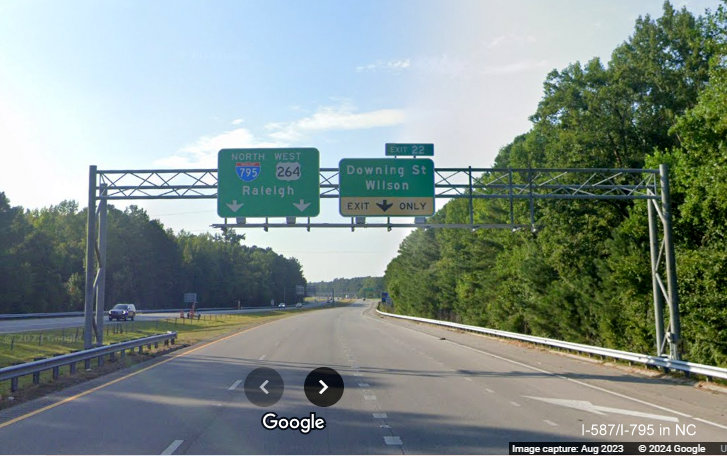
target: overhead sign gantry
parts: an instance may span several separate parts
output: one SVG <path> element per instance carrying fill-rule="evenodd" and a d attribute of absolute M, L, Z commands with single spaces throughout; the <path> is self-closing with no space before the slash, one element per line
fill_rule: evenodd
<path fill-rule="evenodd" d="M 656 353 L 662 357 L 668 349 L 672 359 L 680 359 L 680 329 L 676 267 L 672 234 L 670 197 L 667 165 L 654 169 L 568 168 L 564 169 L 462 168 L 435 168 L 431 158 L 342 159 L 338 168 L 319 168 L 319 150 L 312 148 L 291 148 L 286 149 L 223 149 L 218 157 L 218 169 L 97 170 L 96 166 L 90 166 L 87 237 L 84 348 L 92 348 L 94 333 L 97 345 L 102 345 L 106 263 L 106 224 L 107 202 L 116 200 L 181 199 L 217 199 L 218 214 L 226 220 L 216 228 L 322 228 L 455 228 L 478 229 L 491 228 L 536 230 L 536 202 L 546 200 L 595 200 L 630 201 L 643 200 L 647 201 L 653 294 L 656 328 Z M 468 200 L 469 223 L 415 217 L 414 223 L 391 221 L 392 216 L 417 215 L 415 211 L 420 210 L 427 215 L 434 214 L 434 199 Z M 338 198 L 341 215 L 353 214 L 349 223 L 312 223 L 311 218 L 319 214 L 319 198 Z M 474 201 L 501 200 L 504 220 L 493 223 L 475 219 Z M 427 155 L 431 149 L 422 144 L 388 144 L 385 153 L 400 155 Z M 367 223 L 366 216 L 384 216 L 385 223 Z M 265 217 L 264 223 L 246 223 L 245 217 Z M 286 223 L 271 223 L 267 217 L 287 217 Z M 412 211 L 401 214 L 394 213 L 408 208 Z M 663 328 L 666 317 L 669 323 L 668 329 Z M 299 224 L 296 217 L 308 218 Z M 519 220 L 525 212 L 529 220 Z M 366 168 L 373 168 L 368 177 Z"/>

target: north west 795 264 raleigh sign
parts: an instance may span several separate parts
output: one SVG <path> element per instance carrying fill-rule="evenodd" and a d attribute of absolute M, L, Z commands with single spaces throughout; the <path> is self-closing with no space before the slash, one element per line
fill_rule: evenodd
<path fill-rule="evenodd" d="M 252 148 L 250 149 L 221 149 L 218 154 L 218 183 L 217 212 L 220 217 L 287 217 L 292 216 L 313 217 L 319 214 L 319 151 L 314 148 Z"/>
<path fill-rule="evenodd" d="M 339 163 L 339 212 L 344 216 L 429 216 L 434 214 L 434 162 L 430 159 L 342 159 Z"/>

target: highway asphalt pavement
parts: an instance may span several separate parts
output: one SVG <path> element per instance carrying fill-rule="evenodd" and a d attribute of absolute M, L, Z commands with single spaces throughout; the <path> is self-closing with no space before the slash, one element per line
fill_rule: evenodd
<path fill-rule="evenodd" d="M 136 366 L 0 412 L 0 454 L 10 454 L 507 454 L 509 441 L 587 441 L 692 442 L 727 441 L 727 394 L 699 389 L 686 383 L 656 378 L 593 361 L 476 335 L 378 316 L 366 301 L 351 305 L 302 313 L 165 355 L 161 359 Z M 321 366 L 338 372 L 345 386 L 339 400 L 328 406 L 314 405 L 306 395 L 306 378 Z M 266 429 L 264 417 L 293 418 L 294 427 L 313 414 L 318 428 L 305 433 L 297 429 Z M 251 389 L 263 394 L 281 393 L 276 403 L 257 405 L 250 400 Z M 315 393 L 315 384 L 324 379 L 319 395 L 327 394 L 331 377 L 309 378 L 308 396 Z M 281 386 L 272 374 L 252 378 L 244 387 L 249 374 L 260 367 L 279 373 Z"/>

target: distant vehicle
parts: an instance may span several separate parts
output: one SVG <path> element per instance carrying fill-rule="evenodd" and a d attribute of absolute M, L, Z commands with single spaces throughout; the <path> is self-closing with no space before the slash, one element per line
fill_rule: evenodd
<path fill-rule="evenodd" d="M 300 302 L 299 301 L 296 305 L 296 308 L 302 308 L 303 304 Z"/>
<path fill-rule="evenodd" d="M 118 321 L 122 320 L 126 321 L 127 319 L 134 320 L 136 312 L 135 304 L 120 304 L 115 305 L 108 313 L 109 322 L 115 319 Z"/>
<path fill-rule="evenodd" d="M 285 303 L 281 303 L 277 306 L 280 308 L 285 308 L 286 306 L 286 304 Z"/>

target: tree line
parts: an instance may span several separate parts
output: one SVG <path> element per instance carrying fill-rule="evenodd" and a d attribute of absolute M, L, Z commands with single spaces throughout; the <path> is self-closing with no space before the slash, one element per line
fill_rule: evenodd
<path fill-rule="evenodd" d="M 194 235 L 183 231 L 176 235 L 157 220 L 151 220 L 145 211 L 133 205 L 122 211 L 109 205 L 107 223 L 107 248 L 106 303 L 108 308 L 119 302 L 133 302 L 141 309 L 184 308 L 183 297 L 185 292 L 196 292 L 199 305 L 204 307 L 255 306 L 270 305 L 270 301 L 281 302 L 285 296 L 295 296 L 296 286 L 306 284 L 298 259 L 284 257 L 271 250 L 242 245 L 243 236 L 232 233 Z M 64 201 L 55 206 L 33 210 L 11 205 L 4 193 L 0 193 L 0 313 L 25 313 L 84 310 L 84 268 L 87 209 L 80 210 L 76 201 Z"/>
<path fill-rule="evenodd" d="M 727 366 L 727 122 L 727 13 L 725 5 L 697 17 L 666 2 L 661 18 L 639 17 L 631 36 L 614 50 L 607 65 L 595 58 L 583 64 L 577 62 L 547 75 L 541 101 L 530 119 L 533 127 L 500 150 L 493 165 L 498 168 L 655 168 L 663 162 L 669 165 L 684 355 L 691 361 Z M 646 202 L 580 201 L 540 202 L 536 208 L 538 233 L 488 230 L 415 230 L 401 243 L 398 255 L 387 267 L 385 280 L 397 312 L 455 321 L 638 352 L 655 353 L 655 335 Z M 475 222 L 507 223 L 508 205 L 475 199 Z M 468 201 L 452 200 L 436 213 L 431 221 L 468 223 Z"/>
<path fill-rule="evenodd" d="M 308 285 L 315 288 L 315 294 L 318 296 L 329 296 L 333 293 L 338 297 L 346 295 L 362 298 L 380 298 L 382 290 L 384 292 L 384 281 L 383 277 L 376 277 L 366 276 L 368 277 L 344 278 L 337 278 L 331 281 L 312 282 Z"/>

